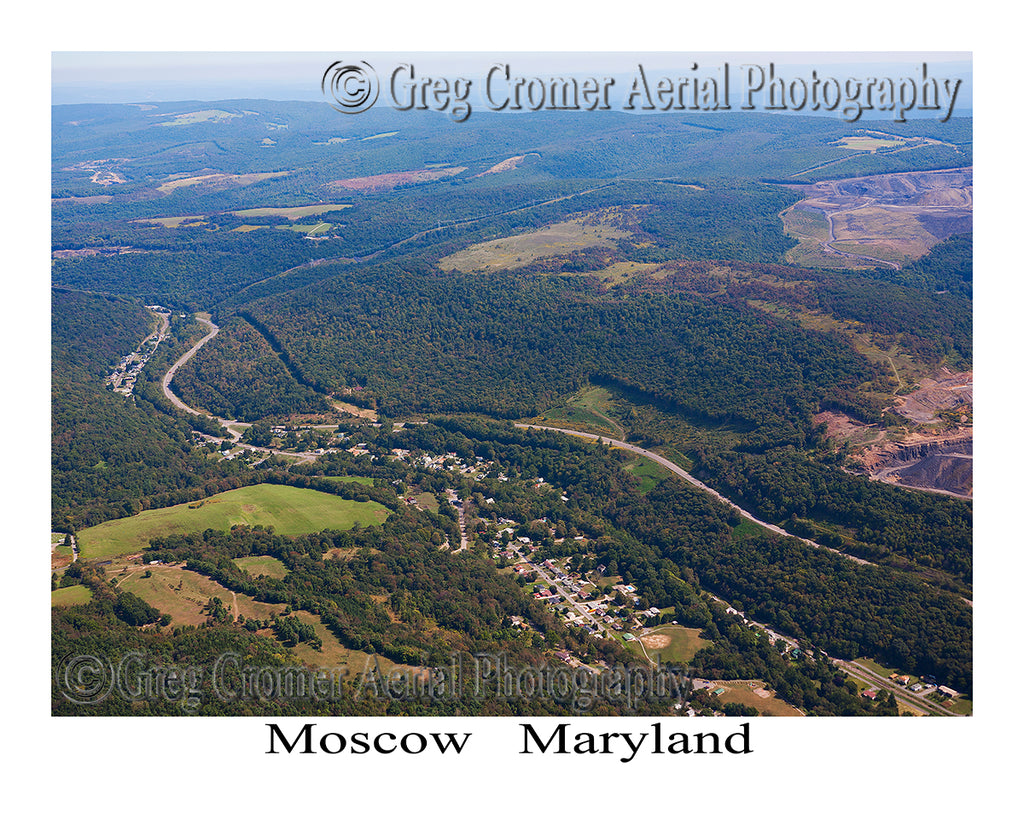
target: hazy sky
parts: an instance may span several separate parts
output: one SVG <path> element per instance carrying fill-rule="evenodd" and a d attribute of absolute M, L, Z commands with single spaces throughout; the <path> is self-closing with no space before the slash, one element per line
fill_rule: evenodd
<path fill-rule="evenodd" d="M 365 60 L 380 69 L 406 62 L 413 63 L 421 74 L 427 72 L 444 76 L 479 76 L 496 62 L 508 63 L 517 73 L 560 72 L 623 74 L 634 72 L 639 62 L 649 71 L 687 71 L 694 61 L 704 68 L 745 63 L 807 69 L 819 66 L 838 76 L 898 76 L 924 63 L 965 80 L 960 107 L 970 107 L 971 54 L 967 52 L 605 52 L 521 52 L 511 51 L 436 53 L 424 52 L 65 52 L 52 53 L 52 102 L 57 103 L 93 101 L 102 102 L 263 97 L 274 99 L 322 99 L 319 85 L 324 69 L 336 60 Z"/>

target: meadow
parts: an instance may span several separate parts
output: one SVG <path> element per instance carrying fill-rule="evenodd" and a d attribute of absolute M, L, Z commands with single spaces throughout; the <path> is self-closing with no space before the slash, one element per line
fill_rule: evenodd
<path fill-rule="evenodd" d="M 133 517 L 108 521 L 81 531 L 78 540 L 85 559 L 107 558 L 141 551 L 148 546 L 151 538 L 204 531 L 210 529 L 225 531 L 238 524 L 272 527 L 277 534 L 295 536 L 330 529 L 347 529 L 357 522 L 364 526 L 382 523 L 389 511 L 379 503 L 354 501 L 309 489 L 269 484 L 259 484 L 218 494 L 202 500 L 160 509 L 147 510 Z"/>

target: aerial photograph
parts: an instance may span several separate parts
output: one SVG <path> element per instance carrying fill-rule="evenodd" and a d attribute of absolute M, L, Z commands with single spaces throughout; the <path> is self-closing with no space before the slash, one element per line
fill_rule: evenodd
<path fill-rule="evenodd" d="M 50 145 L 51 716 L 288 717 L 554 717 L 572 729 L 529 728 L 520 746 L 580 748 L 584 717 L 636 717 L 670 753 L 719 753 L 717 731 L 756 731 L 759 717 L 943 717 L 973 721 L 973 74 L 971 53 L 261 53 L 53 52 Z M 316 742 L 316 734 L 272 728 L 270 752 Z"/>

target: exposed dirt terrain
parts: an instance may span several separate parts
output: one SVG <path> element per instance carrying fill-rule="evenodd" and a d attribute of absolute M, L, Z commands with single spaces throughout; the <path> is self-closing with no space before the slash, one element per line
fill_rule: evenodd
<path fill-rule="evenodd" d="M 380 174 L 366 177 L 348 178 L 327 183 L 326 187 L 362 192 L 390 191 L 401 185 L 422 184 L 462 173 L 466 167 L 455 167 L 428 169 Z"/>
<path fill-rule="evenodd" d="M 481 173 L 476 174 L 474 178 L 480 177 L 492 174 L 500 173 L 515 169 L 528 156 L 539 156 L 535 153 L 513 156 L 494 165 Z"/>
<path fill-rule="evenodd" d="M 813 184 L 796 187 L 806 198 L 781 215 L 788 231 L 803 243 L 791 253 L 791 260 L 805 264 L 822 263 L 844 266 L 876 266 L 879 261 L 895 266 L 923 256 L 932 246 L 956 233 L 972 230 L 973 188 L 973 167 L 959 169 L 912 172 L 821 181 Z M 800 214 L 817 215 L 825 220 L 818 229 L 809 229 Z M 815 249 L 818 259 L 807 258 Z"/>
<path fill-rule="evenodd" d="M 917 389 L 905 396 L 897 398 L 891 410 L 917 425 L 917 429 L 905 434 L 862 423 L 842 413 L 829 411 L 819 413 L 812 418 L 815 423 L 826 425 L 828 438 L 849 446 L 857 453 L 851 457 L 857 468 L 875 479 L 911 488 L 926 489 L 970 499 L 973 492 L 973 431 L 972 420 L 973 372 L 953 372 L 943 367 L 931 376 L 921 379 Z"/>
<path fill-rule="evenodd" d="M 885 440 L 885 432 L 876 424 L 864 424 L 843 413 L 829 411 L 825 411 L 815 415 L 812 419 L 815 424 L 825 424 L 827 429 L 826 435 L 830 438 L 854 445 L 862 445 L 880 442 Z"/>
<path fill-rule="evenodd" d="M 958 431 L 951 434 L 938 436 L 925 433 L 913 433 L 900 442 L 892 442 L 865 450 L 862 456 L 862 462 L 872 478 L 905 486 L 933 490 L 970 498 L 973 491 L 973 442 L 971 432 Z"/>
<path fill-rule="evenodd" d="M 897 483 L 901 485 L 949 493 L 962 497 L 971 497 L 973 492 L 973 372 L 954 373 L 946 368 L 942 368 L 930 378 L 923 378 L 915 391 L 897 400 L 893 411 L 920 426 L 920 431 L 912 432 L 899 441 L 865 449 L 861 461 L 872 478 Z"/>
<path fill-rule="evenodd" d="M 973 372 L 952 373 L 943 367 L 933 378 L 922 379 L 919 383 L 919 389 L 897 401 L 895 412 L 919 424 L 927 424 L 935 421 L 939 415 L 961 407 L 963 412 L 961 420 L 966 422 L 968 415 L 971 411 L 973 399 Z"/>

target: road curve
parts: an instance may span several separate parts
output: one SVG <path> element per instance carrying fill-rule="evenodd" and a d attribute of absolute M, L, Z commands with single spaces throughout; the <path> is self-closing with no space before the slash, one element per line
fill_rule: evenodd
<path fill-rule="evenodd" d="M 206 415 L 182 402 L 170 389 L 170 384 L 179 368 L 193 357 L 200 348 L 217 334 L 220 328 L 211 321 L 197 315 L 196 320 L 212 329 L 172 365 L 162 379 L 162 389 L 165 396 L 175 407 L 188 413 L 199 416 Z"/>
<path fill-rule="evenodd" d="M 606 436 L 555 427 L 518 423 L 514 426 L 523 429 L 534 429 L 562 433 L 592 441 L 602 440 L 614 447 L 623 449 L 645 457 L 665 467 L 694 486 L 710 494 L 736 511 L 744 518 L 777 534 L 787 537 L 797 537 L 779 527 L 759 519 L 713 489 L 704 484 L 673 462 L 651 451 L 632 444 L 610 438 Z M 812 547 L 832 552 L 861 565 L 874 565 L 867 561 L 805 538 L 797 538 Z"/>

